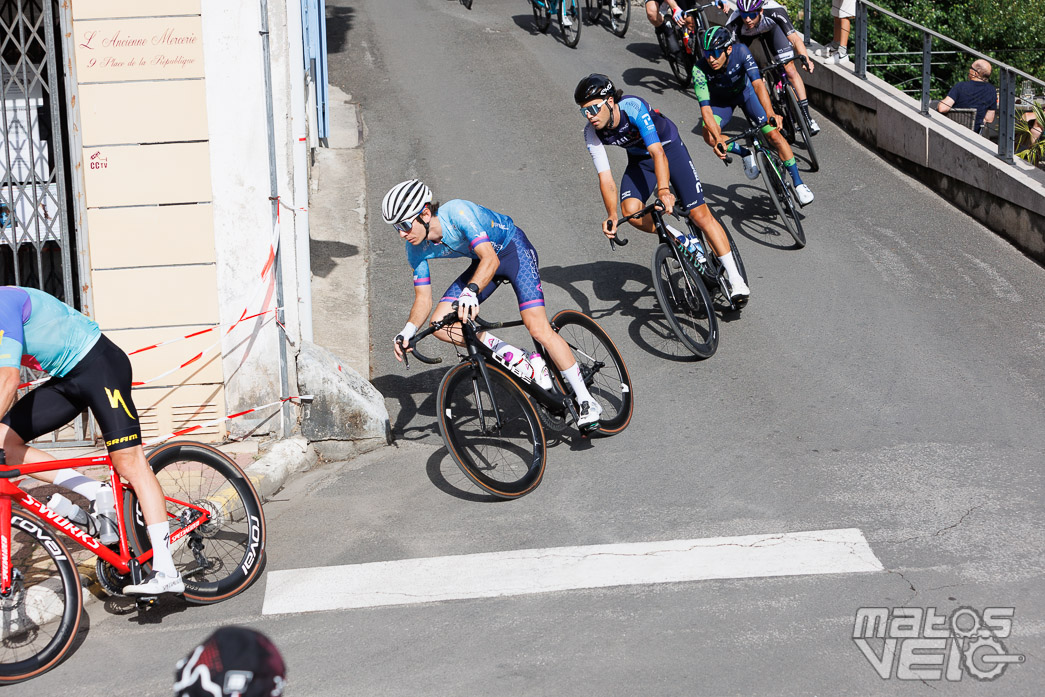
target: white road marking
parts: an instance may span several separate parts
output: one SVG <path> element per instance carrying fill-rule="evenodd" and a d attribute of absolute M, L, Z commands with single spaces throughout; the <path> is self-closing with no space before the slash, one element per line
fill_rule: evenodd
<path fill-rule="evenodd" d="M 830 530 L 671 541 L 534 549 L 268 572 L 263 614 L 295 613 L 531 594 L 577 589 L 718 579 L 872 572 L 884 570 L 859 529 Z"/>

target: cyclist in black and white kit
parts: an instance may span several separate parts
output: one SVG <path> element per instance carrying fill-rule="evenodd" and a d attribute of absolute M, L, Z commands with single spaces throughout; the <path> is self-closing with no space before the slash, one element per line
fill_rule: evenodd
<path fill-rule="evenodd" d="M 764 36 L 776 59 L 785 64 L 785 71 L 796 92 L 801 110 L 809 125 L 811 134 L 818 134 L 821 128 L 809 114 L 806 88 L 794 62 L 796 58 L 801 61 L 808 72 L 813 73 L 814 64 L 808 60 L 808 53 L 801 36 L 793 26 L 785 8 L 773 0 L 736 0 L 737 10 L 730 14 L 725 26 L 732 31 L 737 40 L 749 47 L 760 36 Z"/>

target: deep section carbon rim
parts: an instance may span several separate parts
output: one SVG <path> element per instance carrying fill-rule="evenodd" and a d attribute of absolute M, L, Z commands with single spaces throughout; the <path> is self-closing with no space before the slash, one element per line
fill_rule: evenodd
<path fill-rule="evenodd" d="M 516 498 L 532 491 L 541 482 L 546 462 L 546 444 L 542 425 L 529 399 L 501 367 L 487 364 L 490 381 L 489 386 L 472 363 L 466 361 L 448 371 L 440 384 L 437 401 L 439 430 L 451 456 L 466 476 L 478 486 L 499 497 Z"/>

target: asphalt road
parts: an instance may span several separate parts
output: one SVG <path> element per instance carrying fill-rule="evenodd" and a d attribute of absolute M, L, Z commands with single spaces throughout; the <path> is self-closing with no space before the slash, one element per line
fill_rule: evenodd
<path fill-rule="evenodd" d="M 670 583 L 305 614 L 261 615 L 267 582 L 220 606 L 184 609 L 173 602 L 149 624 L 94 606 L 82 645 L 66 664 L 10 694 L 65 694 L 74 681 L 110 695 L 165 694 L 174 662 L 217 623 L 246 622 L 269 633 L 286 654 L 290 695 L 695 695 L 1040 694 L 1045 650 L 1042 457 L 1045 326 L 1044 271 L 919 183 L 878 159 L 823 116 L 816 143 L 824 168 L 806 178 L 817 198 L 806 210 L 807 249 L 793 249 L 756 181 L 749 184 L 739 166 L 723 168 L 699 140 L 695 98 L 676 89 L 640 13 L 624 40 L 599 27 L 585 26 L 577 51 L 564 46 L 556 30 L 536 34 L 527 2 L 478 0 L 470 13 L 454 0 L 328 0 L 331 80 L 362 105 L 370 205 L 372 380 L 387 398 L 398 446 L 345 463 L 333 463 L 297 479 L 267 508 L 270 571 L 507 550 L 850 528 L 861 529 L 884 572 Z M 576 307 L 594 315 L 618 342 L 635 380 L 637 410 L 627 432 L 589 445 L 563 443 L 551 450 L 545 480 L 534 494 L 514 502 L 493 502 L 469 487 L 448 458 L 436 433 L 433 392 L 446 366 L 404 368 L 391 357 L 390 340 L 403 323 L 413 293 L 400 241 L 379 218 L 379 199 L 392 184 L 415 175 L 430 183 L 440 200 L 462 197 L 511 215 L 539 249 L 549 309 Z M 571 91 L 579 78 L 596 70 L 620 79 L 626 91 L 645 97 L 681 127 L 714 211 L 738 239 L 750 277 L 752 300 L 739 317 L 724 318 L 719 352 L 707 362 L 679 362 L 663 355 L 648 267 L 653 244 L 635 233 L 629 247 L 612 252 L 597 230 L 602 208 Z M 1026 657 L 993 682 L 880 679 L 851 638 L 858 607 L 1014 608 L 1014 625 L 1004 647 Z M 511 317 L 514 297 L 504 289 L 482 307 L 486 317 Z M 436 293 L 455 279 L 462 262 L 433 263 Z M 618 177 L 624 159 L 610 153 Z"/>

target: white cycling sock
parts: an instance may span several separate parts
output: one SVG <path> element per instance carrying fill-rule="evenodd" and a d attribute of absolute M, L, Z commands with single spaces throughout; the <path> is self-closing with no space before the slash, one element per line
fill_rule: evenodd
<path fill-rule="evenodd" d="M 53 482 L 54 484 L 71 490 L 87 499 L 92 503 L 96 500 L 97 494 L 104 483 L 86 476 L 75 470 L 69 469 L 57 470 Z"/>
<path fill-rule="evenodd" d="M 169 577 L 178 576 L 168 544 L 170 532 L 168 523 L 164 522 L 146 526 L 153 551 L 153 569 Z"/>
<path fill-rule="evenodd" d="M 575 362 L 571 367 L 561 371 L 562 376 L 569 382 L 574 391 L 578 405 L 585 401 L 595 402 L 588 391 L 581 376 L 579 364 Z"/>
<path fill-rule="evenodd" d="M 727 276 L 730 284 L 734 286 L 741 285 L 746 285 L 738 268 L 732 252 L 718 257 L 726 270 Z"/>

